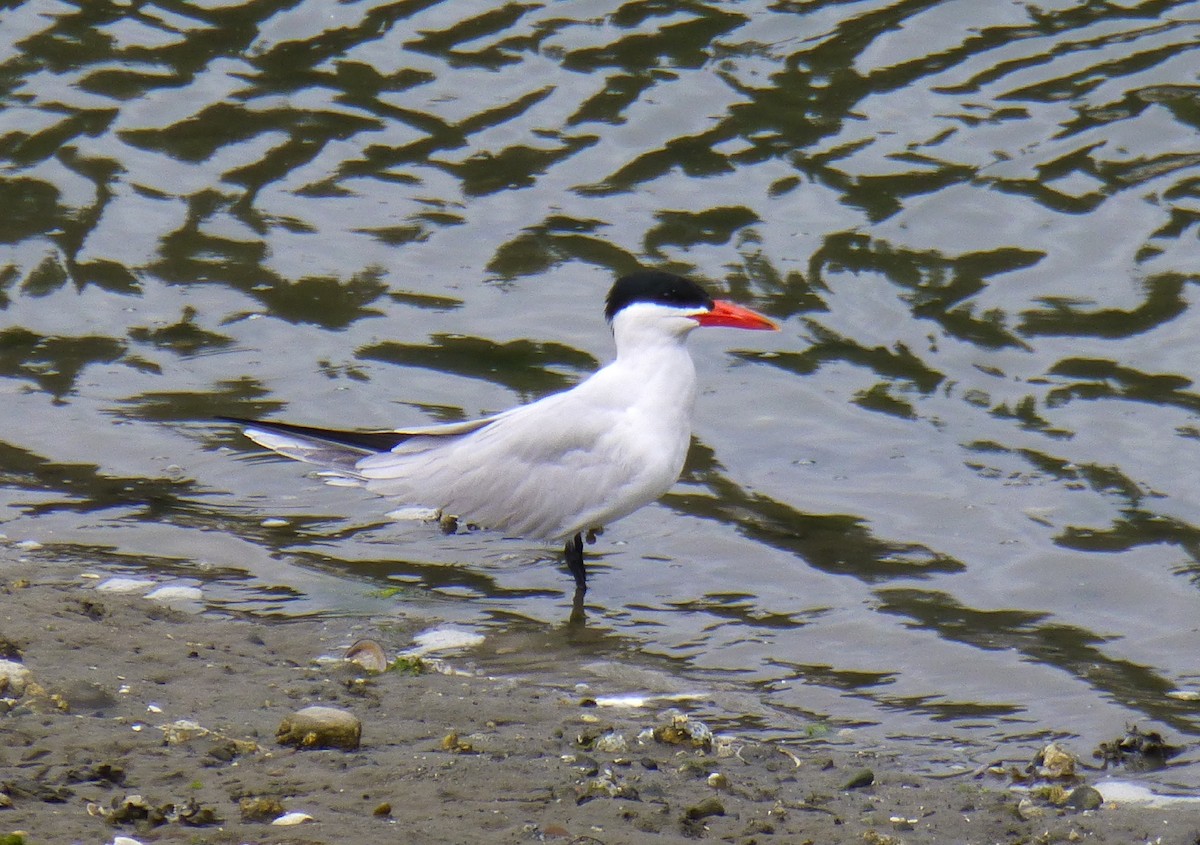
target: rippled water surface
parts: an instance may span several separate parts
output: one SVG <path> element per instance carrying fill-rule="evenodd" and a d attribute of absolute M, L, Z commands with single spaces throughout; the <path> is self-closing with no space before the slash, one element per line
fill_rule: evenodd
<path fill-rule="evenodd" d="M 611 686 L 704 691 L 709 716 L 788 735 L 820 720 L 959 760 L 983 761 L 1007 743 L 1067 735 L 1082 753 L 1134 723 L 1188 744 L 1200 728 L 1200 427 L 1200 72 L 1200 2 L 524 2 L 8 0 L 0 15 L 0 531 L 90 566 L 202 582 L 211 604 L 264 614 L 416 614 L 481 628 L 489 638 L 474 658 L 489 668 L 574 680 L 615 672 Z M 568 625 L 570 583 L 552 548 L 386 521 L 384 502 L 310 479 L 301 465 L 262 455 L 214 415 L 271 416 L 314 424 L 379 427 L 459 419 L 502 409 L 575 383 L 612 353 L 601 301 L 614 276 L 641 264 L 684 272 L 782 322 L 779 335 L 700 331 L 691 342 L 703 383 L 689 468 L 666 499 L 613 526 L 594 547 L 586 628 Z M 1200 783 L 1195 754 L 1161 778 Z"/>

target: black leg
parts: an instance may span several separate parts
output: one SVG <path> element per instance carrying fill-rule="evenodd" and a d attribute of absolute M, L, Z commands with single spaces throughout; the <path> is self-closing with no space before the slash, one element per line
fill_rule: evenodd
<path fill-rule="evenodd" d="M 586 570 L 583 555 L 583 539 L 582 534 L 577 533 L 573 539 L 567 541 L 564 549 L 564 553 L 568 569 L 575 579 L 577 595 L 582 595 L 586 590 Z"/>

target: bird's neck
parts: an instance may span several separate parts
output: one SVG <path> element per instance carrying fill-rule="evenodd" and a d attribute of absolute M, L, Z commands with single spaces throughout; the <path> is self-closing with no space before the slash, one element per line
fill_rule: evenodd
<path fill-rule="evenodd" d="M 625 386 L 627 398 L 649 410 L 661 419 L 675 419 L 675 424 L 689 427 L 696 394 L 696 376 L 694 364 L 685 344 L 686 334 L 664 335 L 660 333 L 647 333 L 630 337 L 618 337 L 617 359 L 610 365 Z"/>

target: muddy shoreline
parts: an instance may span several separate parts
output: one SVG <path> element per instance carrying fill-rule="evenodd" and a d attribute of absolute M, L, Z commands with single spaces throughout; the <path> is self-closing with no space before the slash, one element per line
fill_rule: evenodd
<path fill-rule="evenodd" d="M 329 658 L 366 633 L 363 620 L 335 619 L 270 622 L 190 612 L 140 595 L 101 591 L 76 568 L 0 549 L 0 657 L 24 669 L 0 696 L 0 837 L 18 832 L 30 843 L 108 843 L 123 835 L 139 842 L 300 843 L 401 841 L 409 843 L 525 842 L 628 843 L 689 841 L 934 843 L 1051 842 L 1200 842 L 1200 808 L 1182 803 L 1157 808 L 1109 801 L 1094 809 L 1055 806 L 995 775 L 935 778 L 915 773 L 898 753 L 818 741 L 791 744 L 694 735 L 663 706 L 607 707 L 577 689 L 556 689 L 520 679 L 416 671 L 415 665 L 378 674 Z M 281 720 L 311 704 L 350 711 L 363 725 L 358 750 L 292 749 L 275 741 Z M 415 632 L 389 628 L 379 640 L 390 654 L 410 643 Z M 291 827 L 271 823 L 286 815 L 301 822 Z"/>

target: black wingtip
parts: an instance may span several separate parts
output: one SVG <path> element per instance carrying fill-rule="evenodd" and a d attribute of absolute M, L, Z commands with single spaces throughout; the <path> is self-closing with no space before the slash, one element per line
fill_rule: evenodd
<path fill-rule="evenodd" d="M 278 422 L 255 420 L 230 416 L 218 415 L 215 420 L 287 435 L 294 435 L 360 450 L 369 453 L 381 453 L 389 451 L 412 436 L 392 431 L 356 431 L 329 429 Z"/>

